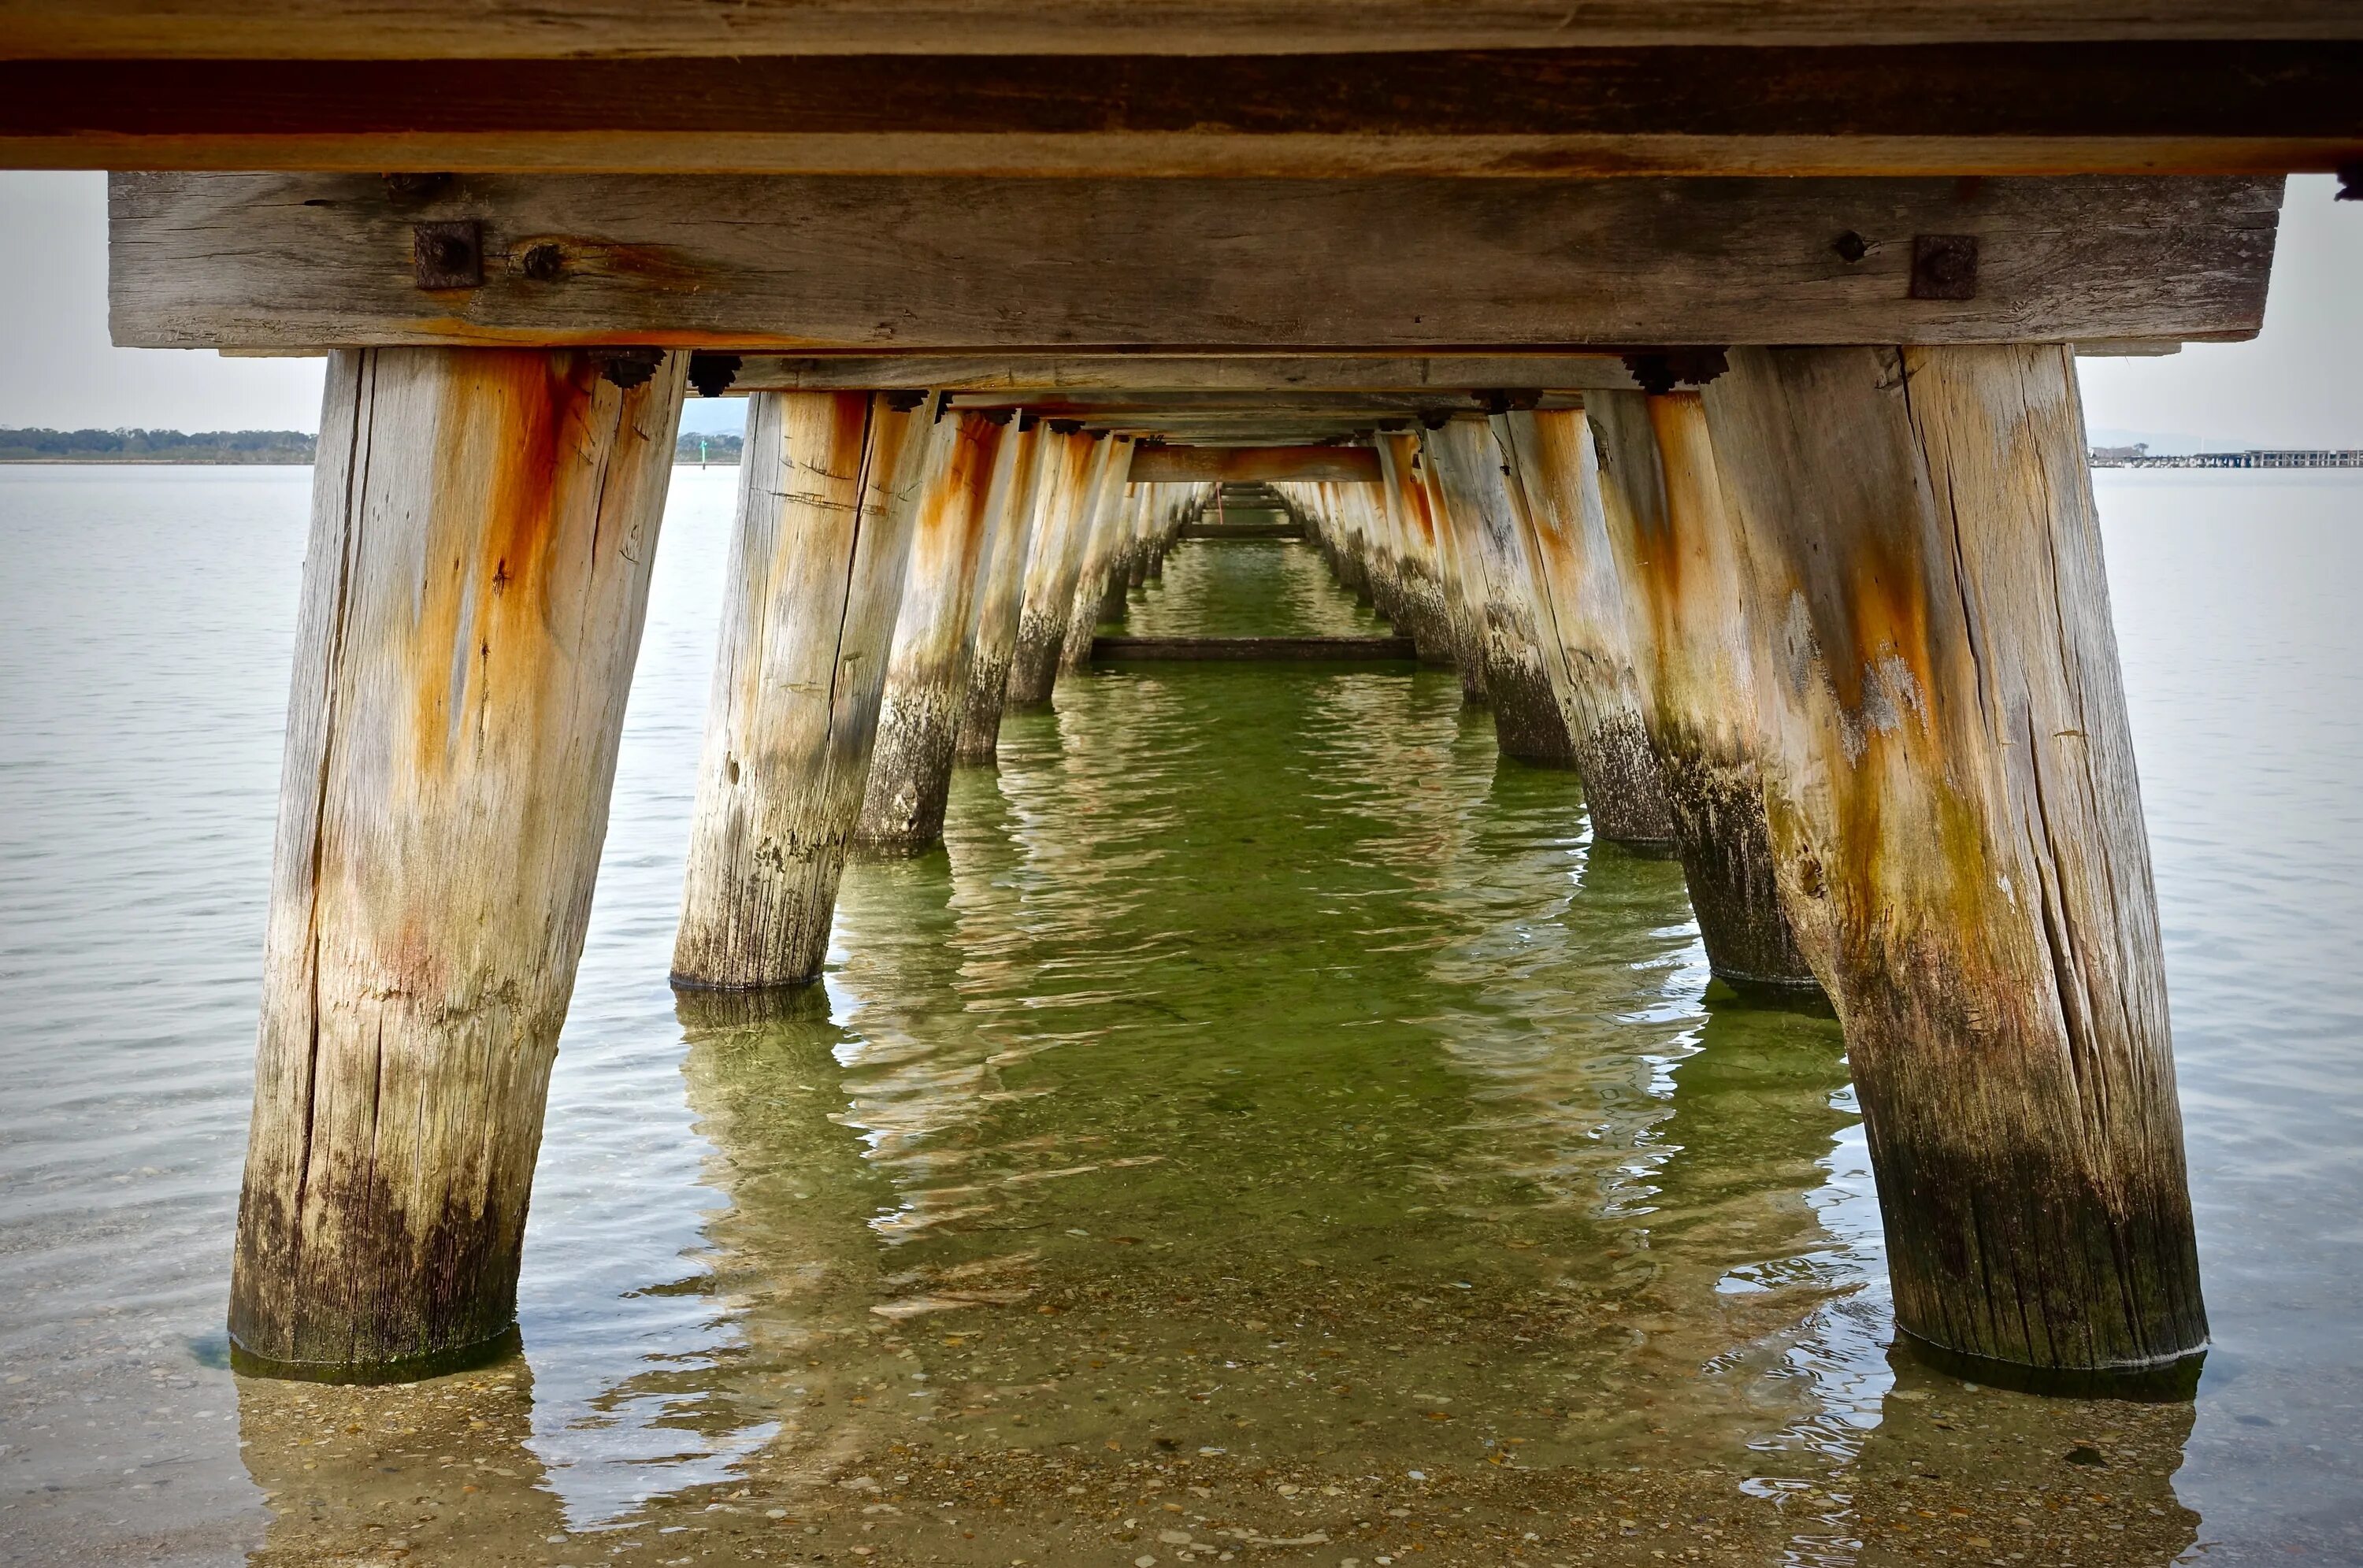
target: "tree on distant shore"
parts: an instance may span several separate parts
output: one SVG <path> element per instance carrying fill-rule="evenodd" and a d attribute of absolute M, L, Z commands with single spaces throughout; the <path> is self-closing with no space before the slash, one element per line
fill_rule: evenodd
<path fill-rule="evenodd" d="M 83 429 L 63 431 L 43 428 L 0 429 L 0 461 L 191 462 L 309 464 L 314 458 L 316 438 L 308 433 L 287 430 L 254 430 L 193 433 L 153 429 Z"/>

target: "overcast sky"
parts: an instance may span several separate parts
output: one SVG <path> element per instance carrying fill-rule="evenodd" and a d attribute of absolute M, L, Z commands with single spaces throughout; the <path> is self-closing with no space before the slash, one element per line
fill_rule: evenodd
<path fill-rule="evenodd" d="M 106 340 L 104 175 L 0 171 L 0 426 L 316 429 L 321 373 L 318 360 L 226 359 L 209 352 L 116 349 Z M 2363 447 L 2363 203 L 2334 203 L 2329 177 L 2302 177 L 2290 182 L 2264 332 L 2251 344 L 2191 346 L 2173 358 L 2081 361 L 2088 422 L 2097 441 L 2144 437 L 2219 447 L 2261 446 Z M 690 428 L 735 428 L 742 404 L 692 402 Z"/>

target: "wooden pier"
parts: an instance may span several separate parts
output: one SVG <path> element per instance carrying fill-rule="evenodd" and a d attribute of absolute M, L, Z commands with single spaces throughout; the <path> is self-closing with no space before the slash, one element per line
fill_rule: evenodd
<path fill-rule="evenodd" d="M 846 855 L 928 848 L 955 763 L 989 761 L 1004 707 L 1042 704 L 1095 658 L 1208 657 L 1096 635 L 1181 537 L 1304 536 L 1400 634 L 1350 652 L 1452 667 L 1509 753 L 1572 770 L 1601 834 L 1679 851 L 1716 972 L 1740 988 L 1824 993 L 1847 1029 L 1905 1335 L 1980 1377 L 2131 1389 L 2187 1376 L 2205 1345 L 2149 863 L 2099 552 L 2075 359 L 2257 333 L 2286 172 L 2363 165 L 2363 12 L 2344 4 L 1871 6 L 1858 0 L 1592 8 L 1264 0 L 1038 11 L 942 0 L 704 7 L 32 0 L 0 32 L 0 159 L 108 170 L 116 342 L 327 359 L 231 1327 L 244 1365 L 303 1376 L 382 1378 L 490 1353 L 508 1333 L 548 1072 L 573 981 L 682 398 L 752 400 L 673 977 L 684 988 L 790 987 L 818 975 Z"/>

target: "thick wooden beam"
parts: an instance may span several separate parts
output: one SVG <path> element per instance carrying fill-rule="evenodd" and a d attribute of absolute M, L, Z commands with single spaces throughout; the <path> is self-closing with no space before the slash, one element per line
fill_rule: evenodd
<path fill-rule="evenodd" d="M 1977 1368 L 2150 1378 L 2190 1365 L 2207 1340 L 2184 1164 L 2158 915 L 2072 363 L 2055 347 L 1747 351 L 1703 397 L 1728 496 L 1747 534 L 1747 596 L 1781 656 L 1757 681 L 1764 789 L 1783 892 L 1841 1018 L 1880 1199 L 1899 1328 Z"/>
<path fill-rule="evenodd" d="M 1005 695 L 1005 705 L 1035 708 L 1051 701 L 1094 498 L 1103 480 L 1113 439 L 1075 433 L 1053 432 L 1039 459 L 1046 469 L 1037 494 L 1037 540 L 1027 569 Z"/>
<path fill-rule="evenodd" d="M 1781 896 L 1758 768 L 1755 626 L 1746 597 L 1747 540 L 1725 497 L 1698 393 L 1683 392 L 1657 396 L 1611 392 L 1590 400 L 1587 417 L 1597 438 L 1595 484 L 1621 591 L 1644 724 L 1659 760 L 1673 836 L 1713 973 L 1728 986 L 1758 993 L 1812 993 L 1817 982 Z"/>
<path fill-rule="evenodd" d="M 1657 0 L 1607 0 L 1571 15 L 1562 0 L 1495 0 L 1445 8 L 1419 0 L 1094 0 L 1035 11 L 975 0 L 756 0 L 731 7 L 590 0 L 483 4 L 454 0 L 20 0 L 10 7 L 5 49 L 9 57 L 363 60 L 665 56 L 1111 54 L 1135 50 L 1162 56 L 1341 51 L 1536 50 L 1566 46 L 1825 46 L 1927 43 L 2357 39 L 2363 25 L 2346 0 L 2262 0 L 2230 7 L 2215 0 L 2086 0 L 2073 6 L 2031 5 L 2022 0 L 1701 0 L 1672 6 Z"/>
<path fill-rule="evenodd" d="M 635 389 L 619 389 L 582 355 L 395 349 L 338 354 L 328 366 L 295 657 L 269 919 L 255 1096 L 231 1290 L 229 1330 L 243 1370 L 359 1381 L 427 1375 L 507 1341 L 547 1088 L 584 936 L 672 454 L 685 367 L 676 355 Z"/>
<path fill-rule="evenodd" d="M 968 693 L 962 707 L 955 753 L 958 762 L 990 763 L 996 759 L 998 732 L 1004 709 L 1011 663 L 1028 565 L 1034 548 L 1045 443 L 1054 438 L 1040 425 L 1028 421 L 1005 438 L 993 483 L 988 552 L 978 588 Z"/>
<path fill-rule="evenodd" d="M 940 842 L 962 706 L 967 697 L 979 571 L 993 543 L 988 529 L 996 513 L 994 486 L 1006 487 L 1014 475 L 999 458 L 1012 422 L 1007 414 L 974 413 L 947 415 L 931 425 L 916 502 L 909 558 L 885 680 L 865 792 L 853 842 L 871 853 L 915 855 Z"/>
<path fill-rule="evenodd" d="M 1808 46 L 1543 47 L 1507 50 L 1411 49 L 1375 21 L 1365 25 L 1383 51 L 1218 54 L 1179 65 L 1167 53 L 980 55 L 965 42 L 948 51 L 821 56 L 731 48 L 710 56 L 672 39 L 638 58 L 444 58 L 448 44 L 406 59 L 291 58 L 288 39 L 261 40 L 247 59 L 218 56 L 230 27 L 196 47 L 142 59 L 0 61 L 0 162 L 147 169 L 564 170 L 970 175 L 1337 176 L 1458 173 L 1527 178 L 1590 174 L 2263 173 L 2332 167 L 2363 147 L 2363 109 L 2352 89 L 2363 61 L 2351 18 L 2339 29 L 2272 41 L 2239 29 L 2209 40 L 1958 41 L 1895 45 L 1819 39 Z M 21 6 L 11 15 L 13 50 L 28 49 Z"/>
<path fill-rule="evenodd" d="M 749 989 L 808 983 L 821 973 L 845 856 L 861 807 L 909 553 L 925 416 L 893 409 L 885 396 L 764 393 L 750 410 L 728 581 L 708 710 L 672 977 L 679 987 Z"/>
<path fill-rule="evenodd" d="M 1408 433 L 1392 433 L 1381 436 L 1373 446 L 1381 468 L 1381 496 L 1401 547 L 1399 586 L 1401 614 L 1398 623 L 1414 639 L 1423 663 L 1451 664 L 1452 642 L 1440 562 L 1437 522 L 1429 504 L 1429 496 L 1414 470 L 1419 446 L 1418 436 Z"/>
<path fill-rule="evenodd" d="M 1136 483 L 1197 482 L 1263 482 L 1292 480 L 1375 483 L 1380 478 L 1376 454 L 1367 447 L 1237 447 L 1143 445 L 1134 448 L 1129 477 Z"/>
<path fill-rule="evenodd" d="M 1068 672 L 1087 668 L 1093 632 L 1102 616 L 1111 569 L 1130 533 L 1130 517 L 1126 508 L 1126 487 L 1135 447 L 1128 436 L 1110 437 L 1083 526 L 1074 585 L 1069 602 L 1059 667 Z"/>
<path fill-rule="evenodd" d="M 1238 351 L 1212 354 L 1000 352 L 988 354 L 847 353 L 819 356 L 745 356 L 731 390 L 919 390 L 953 392 L 957 403 L 996 392 L 1013 406 L 1098 393 L 1345 393 L 1400 396 L 1412 407 L 1424 396 L 1452 404 L 1476 390 L 1634 390 L 1636 386 L 1620 353 L 1509 352 L 1480 355 L 1396 355 L 1319 356 L 1242 347 Z"/>
<path fill-rule="evenodd" d="M 129 346 L 293 348 L 366 344 L 630 344 L 728 348 L 1259 348 L 1418 350 L 1671 344 L 1962 342 L 2135 337 L 2247 337 L 2260 325 L 2281 188 L 2277 179 L 1479 181 L 1013 180 L 471 175 L 401 195 L 372 176 L 183 173 L 112 176 L 110 232 L 113 337 Z M 1914 274 L 1927 236 L 1976 240 L 1974 276 Z M 424 276 L 422 246 L 449 250 Z"/>
<path fill-rule="evenodd" d="M 1488 420 L 1457 419 L 1423 437 L 1423 461 L 1437 472 L 1440 494 L 1463 543 L 1472 612 L 1480 636 L 1486 693 L 1492 710 L 1499 745 L 1505 756 L 1571 767 L 1575 751 L 1547 660 L 1545 635 L 1551 635 L 1547 657 L 1557 658 L 1557 635 L 1546 633 L 1539 562 L 1507 481 L 1510 476 Z"/>
<path fill-rule="evenodd" d="M 1585 414 L 1579 410 L 1500 414 L 1491 420 L 1496 451 L 1509 473 L 1508 490 L 1519 505 L 1535 556 L 1539 628 L 1546 662 L 1567 723 L 1593 832 L 1602 839 L 1639 845 L 1671 846 L 1674 835 L 1662 771 L 1644 722 L 1620 582 L 1600 500 L 1596 454 Z"/>

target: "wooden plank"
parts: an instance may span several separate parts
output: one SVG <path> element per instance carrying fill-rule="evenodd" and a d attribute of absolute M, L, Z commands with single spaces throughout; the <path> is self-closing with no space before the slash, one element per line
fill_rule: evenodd
<path fill-rule="evenodd" d="M 396 201 L 374 176 L 169 173 L 111 176 L 111 285 L 115 341 L 147 347 L 649 343 L 669 347 L 1364 348 L 1559 348 L 1667 343 L 1948 342 L 2253 335 L 2260 324 L 2280 193 L 2278 179 L 2094 178 L 1981 181 L 1627 180 L 1512 184 L 1488 181 L 999 181 L 603 176 L 458 176 L 420 202 Z M 476 221 L 484 248 L 482 287 L 419 289 L 415 224 Z M 1976 299 L 1911 298 L 1913 239 L 1932 233 L 1980 239 Z"/>
<path fill-rule="evenodd" d="M 1108 636 L 1093 639 L 1092 658 L 1101 661 L 1412 661 L 1417 655 L 1413 640 L 1406 635 L 1206 638 Z"/>
<path fill-rule="evenodd" d="M 1266 482 L 1293 480 L 1376 483 L 1380 477 L 1376 454 L 1365 447 L 1240 447 L 1141 445 L 1134 450 L 1129 478 L 1134 482 Z"/>
<path fill-rule="evenodd" d="M 1636 386 L 1619 353 L 1503 352 L 1476 355 L 1315 355 L 1245 348 L 1222 354 L 1029 352 L 1022 350 L 957 354 L 747 355 L 731 388 L 734 393 L 770 390 L 920 390 L 953 392 L 960 405 L 993 393 L 1013 406 L 1046 405 L 1062 396 L 1088 407 L 1088 393 L 1131 392 L 1355 393 L 1459 396 L 1475 389 L 1525 391 L 1634 390 Z"/>
<path fill-rule="evenodd" d="M 2260 173 L 2333 167 L 2363 147 L 2363 41 L 2215 41 L 1609 48 L 1219 55 L 1178 68 L 1168 55 L 868 55 L 833 58 L 731 52 L 727 58 L 354 59 L 213 58 L 0 61 L 0 160 L 80 168 L 715 171 L 829 174 L 1354 176 L 1473 174 L 1525 179 L 1584 174 Z"/>
<path fill-rule="evenodd" d="M 1171 55 L 1425 50 L 1522 50 L 1567 46 L 1855 45 L 1993 40 L 2314 39 L 2363 38 L 2363 19 L 2346 0 L 2082 0 L 2071 6 L 2021 0 L 1603 0 L 1571 12 L 1563 0 L 1483 0 L 1444 6 L 1422 0 L 1093 0 L 1028 9 L 975 0 L 749 0 L 729 6 L 608 0 L 12 0 L 3 48 L 13 58 L 291 58 L 326 60 L 893 54 L 1119 53 L 1129 50 Z"/>

